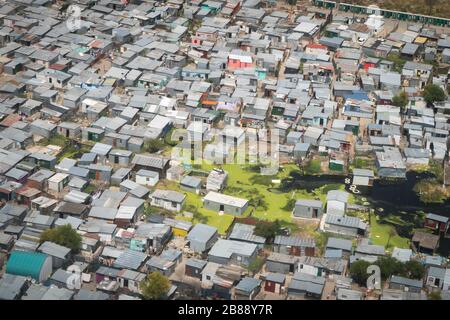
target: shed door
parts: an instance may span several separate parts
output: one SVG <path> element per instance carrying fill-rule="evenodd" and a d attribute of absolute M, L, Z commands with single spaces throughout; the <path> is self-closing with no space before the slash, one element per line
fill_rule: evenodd
<path fill-rule="evenodd" d="M 290 255 L 299 256 L 300 254 L 300 248 L 298 247 L 292 246 L 290 249 Z"/>
<path fill-rule="evenodd" d="M 275 283 L 268 281 L 266 281 L 265 290 L 271 292 L 275 292 Z"/>
<path fill-rule="evenodd" d="M 318 209 L 317 208 L 313 208 L 313 213 L 312 217 L 315 218 L 319 217 L 318 216 Z"/>

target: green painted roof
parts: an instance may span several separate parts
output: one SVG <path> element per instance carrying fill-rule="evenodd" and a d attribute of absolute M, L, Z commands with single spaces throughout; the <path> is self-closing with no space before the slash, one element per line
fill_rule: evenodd
<path fill-rule="evenodd" d="M 11 254 L 6 267 L 6 273 L 17 275 L 25 276 L 29 276 L 33 278 L 38 281 L 40 280 L 39 278 L 41 270 L 48 256 L 45 254 L 34 252 L 17 251 L 13 251 Z"/>

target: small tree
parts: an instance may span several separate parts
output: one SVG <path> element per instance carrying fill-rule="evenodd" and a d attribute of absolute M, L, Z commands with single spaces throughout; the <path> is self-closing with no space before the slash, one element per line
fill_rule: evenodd
<path fill-rule="evenodd" d="M 426 102 L 428 103 L 432 103 L 436 102 L 443 101 L 446 99 L 446 95 L 443 89 L 437 85 L 433 84 L 426 85 L 423 91 L 423 96 Z"/>
<path fill-rule="evenodd" d="M 282 209 L 290 212 L 291 211 L 295 208 L 296 199 L 292 199 L 294 198 L 290 199 L 289 199 L 286 204 Z"/>
<path fill-rule="evenodd" d="M 394 227 L 393 227 L 389 230 L 388 235 L 388 240 L 386 245 L 387 249 L 390 245 L 391 238 L 397 235 L 397 233 Z"/>
<path fill-rule="evenodd" d="M 425 0 L 426 5 L 428 5 L 428 15 L 431 15 L 432 13 L 433 8 L 437 2 L 437 0 Z"/>
<path fill-rule="evenodd" d="M 260 270 L 265 262 L 263 258 L 259 257 L 257 257 L 251 261 L 247 267 L 248 273 L 249 271 L 250 276 L 252 276 Z"/>
<path fill-rule="evenodd" d="M 266 238 L 269 242 L 272 242 L 276 235 L 282 234 L 281 233 L 281 225 L 279 220 L 278 219 L 273 222 L 265 221 L 258 221 L 258 222 L 255 227 L 255 235 L 261 236 Z"/>
<path fill-rule="evenodd" d="M 440 292 L 436 291 L 434 291 L 428 294 L 428 299 L 431 300 L 442 300 L 442 298 Z"/>
<path fill-rule="evenodd" d="M 75 231 L 77 230 L 72 229 L 71 225 L 67 224 L 67 225 L 60 226 L 52 229 L 48 229 L 43 232 L 40 237 L 40 243 L 47 241 L 53 242 L 60 245 L 71 249 L 75 253 L 79 252 L 81 248 L 81 243 L 82 239 L 80 235 Z"/>
<path fill-rule="evenodd" d="M 425 274 L 425 269 L 423 265 L 419 262 L 415 260 L 411 260 L 406 262 L 405 265 L 406 272 L 408 277 L 413 279 L 417 279 L 419 280 L 423 278 Z"/>
<path fill-rule="evenodd" d="M 359 260 L 352 263 L 350 269 L 350 273 L 351 277 L 355 282 L 361 286 L 366 286 L 369 275 L 367 272 L 368 267 L 371 265 L 368 261 L 363 260 Z"/>
<path fill-rule="evenodd" d="M 145 140 L 144 146 L 145 150 L 146 150 L 150 153 L 155 153 L 159 151 L 164 147 L 164 143 L 160 140 L 156 139 L 150 139 L 146 141 Z"/>
<path fill-rule="evenodd" d="M 387 256 L 385 257 L 379 257 L 376 263 L 380 268 L 381 274 L 382 279 L 384 280 L 388 279 L 391 275 L 400 275 L 405 274 L 405 267 L 403 263 L 394 258 Z"/>
<path fill-rule="evenodd" d="M 155 300 L 164 298 L 167 294 L 170 287 L 170 283 L 168 278 L 158 272 L 151 272 L 147 277 L 141 284 L 141 288 L 143 297 L 147 300 Z"/>
<path fill-rule="evenodd" d="M 409 101 L 408 97 L 406 93 L 402 91 L 402 92 L 395 96 L 394 96 L 392 101 L 395 106 L 399 107 L 403 110 L 407 105 Z"/>

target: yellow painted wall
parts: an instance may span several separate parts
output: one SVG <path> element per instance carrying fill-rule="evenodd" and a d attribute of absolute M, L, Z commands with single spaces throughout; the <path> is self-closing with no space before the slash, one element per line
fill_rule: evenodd
<path fill-rule="evenodd" d="M 172 228 L 173 234 L 175 236 L 186 237 L 188 232 L 185 230 L 180 229 L 176 228 Z"/>

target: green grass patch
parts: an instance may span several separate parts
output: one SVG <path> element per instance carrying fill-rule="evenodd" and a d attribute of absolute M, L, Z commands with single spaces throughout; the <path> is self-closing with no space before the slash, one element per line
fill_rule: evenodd
<path fill-rule="evenodd" d="M 64 147 L 71 141 L 62 135 L 56 134 L 49 138 L 45 138 L 40 140 L 38 144 L 42 146 L 53 145 Z"/>
<path fill-rule="evenodd" d="M 164 137 L 164 142 L 165 144 L 173 147 L 174 146 L 176 146 L 179 142 L 180 141 L 172 140 L 173 131 L 174 133 L 175 128 L 171 128 L 171 129 Z"/>
<path fill-rule="evenodd" d="M 360 157 L 356 157 L 353 162 L 353 164 L 352 162 L 353 168 L 360 169 L 372 169 L 374 166 L 374 161 L 371 159 Z"/>
<path fill-rule="evenodd" d="M 257 208 L 253 210 L 252 215 L 253 217 L 266 220 L 273 221 L 277 219 L 287 222 L 291 222 L 291 212 L 282 208 L 285 208 L 292 194 L 271 192 L 267 185 L 254 183 L 255 171 L 258 169 L 250 165 L 229 164 L 219 165 L 210 164 L 205 162 L 199 167 L 203 170 L 209 171 L 215 168 L 221 168 L 228 172 L 228 187 L 224 193 L 238 197 L 247 198 L 256 192 L 257 196 L 252 196 L 255 200 L 259 196 L 264 201 L 268 208 Z M 263 178 L 266 182 L 273 179 L 281 179 L 287 177 L 292 170 L 298 170 L 297 165 L 287 165 L 280 167 L 279 173 L 267 179 Z"/>
<path fill-rule="evenodd" d="M 350 216 L 357 217 L 364 221 L 368 221 L 369 219 L 369 214 L 368 212 L 356 211 L 348 211 L 347 210 L 346 215 Z"/>
<path fill-rule="evenodd" d="M 208 224 L 217 228 L 220 234 L 225 234 L 231 225 L 234 219 L 234 216 L 227 214 L 220 215 L 216 212 L 203 208 L 202 196 L 190 192 L 186 192 L 180 189 L 180 186 L 176 183 L 168 182 L 164 184 L 158 184 L 158 188 L 164 189 L 168 189 L 180 192 L 186 194 L 186 201 L 185 210 L 193 213 L 194 214 L 193 218 L 189 218 L 181 215 L 182 214 L 177 215 L 176 218 L 182 220 L 189 221 L 195 224 L 200 223 Z"/>
<path fill-rule="evenodd" d="M 84 146 L 84 145 L 80 148 L 76 148 L 74 145 L 70 144 L 68 145 L 67 145 L 57 157 L 57 160 L 60 161 L 65 158 L 69 158 L 73 159 L 77 158 L 82 154 L 90 151 L 90 149 L 88 146 Z"/>
<path fill-rule="evenodd" d="M 376 215 L 372 214 L 370 222 L 370 238 L 373 244 L 386 246 L 386 249 L 395 247 L 404 248 L 408 248 L 410 247 L 409 243 L 409 239 L 399 236 L 395 231 L 395 227 L 392 225 L 387 223 L 383 223 L 377 219 Z M 392 234 L 390 237 L 390 232 Z"/>
<path fill-rule="evenodd" d="M 426 179 L 420 181 L 416 183 L 413 189 L 419 197 L 420 201 L 426 204 L 431 203 L 443 203 L 447 200 L 449 196 L 449 192 L 448 188 L 444 188 L 441 183 L 440 183 L 435 179 Z"/>
<path fill-rule="evenodd" d="M 401 73 L 404 65 L 405 65 L 406 61 L 405 59 L 401 58 L 399 54 L 395 53 L 391 53 L 387 56 L 387 60 L 388 60 L 394 63 L 393 68 L 394 71 Z"/>
<path fill-rule="evenodd" d="M 321 172 L 321 161 L 316 159 L 313 159 L 309 161 L 305 168 L 305 173 L 310 174 L 317 174 Z"/>
<path fill-rule="evenodd" d="M 329 191 L 334 190 L 336 190 L 341 189 L 342 185 L 343 184 L 329 184 L 320 188 L 322 193 L 326 195 Z"/>
<path fill-rule="evenodd" d="M 266 186 L 271 186 L 273 185 L 272 180 L 277 179 L 277 177 L 275 176 L 258 175 L 254 175 L 249 179 L 252 184 L 256 184 Z"/>
<path fill-rule="evenodd" d="M 255 218 L 271 221 L 279 220 L 284 225 L 289 227 L 291 231 L 295 229 L 296 225 L 292 223 L 292 199 L 319 199 L 325 204 L 327 191 L 335 189 L 344 190 L 345 186 L 341 184 L 326 185 L 309 192 L 303 189 L 287 192 L 283 192 L 277 188 L 277 185 L 272 184 L 272 180 L 280 180 L 288 177 L 292 171 L 299 171 L 298 165 L 290 164 L 281 166 L 279 172 L 275 175 L 257 177 L 259 172 L 259 167 L 252 165 L 226 164 L 221 165 L 209 163 L 205 161 L 201 164 L 197 164 L 192 167 L 199 170 L 207 172 L 215 168 L 221 168 L 228 172 L 228 186 L 224 191 L 225 194 L 243 198 L 250 200 L 250 206 L 244 214 L 244 216 L 250 215 Z M 217 212 L 211 211 L 203 208 L 202 196 L 191 193 L 187 193 L 186 211 L 190 211 L 189 207 L 194 209 L 197 213 L 192 220 L 193 223 L 201 222 L 216 226 L 222 234 L 228 229 L 232 222 L 234 217 L 226 214 L 219 216 Z M 161 181 L 156 188 L 164 188 L 182 192 L 177 183 Z M 355 202 L 354 196 L 350 195 L 350 204 Z M 258 206 L 258 198 L 264 204 Z M 179 219 L 188 220 L 190 218 L 183 217 Z M 311 234 L 315 236 L 315 231 L 311 230 Z"/>
<path fill-rule="evenodd" d="M 82 191 L 89 194 L 90 194 L 95 191 L 96 191 L 97 188 L 95 188 L 97 187 L 91 184 L 90 184 Z"/>

